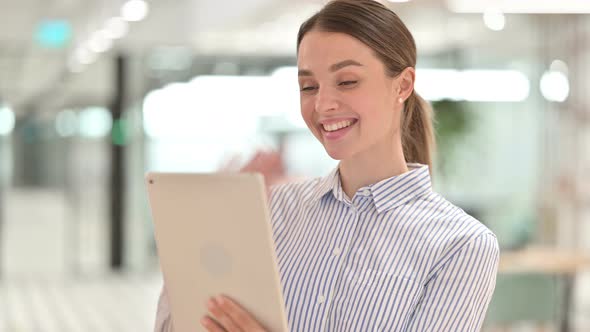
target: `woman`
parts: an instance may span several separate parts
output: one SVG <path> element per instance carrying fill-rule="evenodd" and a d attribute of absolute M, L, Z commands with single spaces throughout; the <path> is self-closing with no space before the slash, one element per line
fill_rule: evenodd
<path fill-rule="evenodd" d="M 498 243 L 494 234 L 479 222 L 432 191 L 430 178 L 431 156 L 434 142 L 430 107 L 414 90 L 416 57 L 416 47 L 412 36 L 398 16 L 381 4 L 370 0 L 335 0 L 301 25 L 297 42 L 301 111 L 306 124 L 331 157 L 340 161 L 338 167 L 326 177 L 303 182 L 276 186 L 271 190 L 270 203 L 275 244 L 290 331 L 479 331 L 493 292 L 499 255 Z M 220 295 L 209 302 L 210 315 L 200 321 L 208 331 L 264 331 L 256 319 L 228 297 Z M 169 316 L 165 291 L 161 296 L 156 331 L 166 331 Z M 276 157 L 262 155 L 246 168 L 271 173 Z"/>

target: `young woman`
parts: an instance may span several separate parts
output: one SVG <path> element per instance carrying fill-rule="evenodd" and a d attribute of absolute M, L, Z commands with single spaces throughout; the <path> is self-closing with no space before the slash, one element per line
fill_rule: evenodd
<path fill-rule="evenodd" d="M 416 56 L 415 40 L 399 17 L 380 3 L 370 0 L 335 0 L 301 25 L 297 41 L 301 112 L 306 124 L 331 157 L 340 161 L 338 167 L 324 178 L 276 186 L 271 189 L 270 202 L 275 245 L 290 331 L 421 331 L 452 332 L 479 331 L 494 289 L 499 253 L 497 240 L 493 233 L 476 220 L 432 190 L 430 175 L 433 144 L 432 112 L 427 103 L 414 91 Z M 210 313 L 200 321 L 207 331 L 265 331 L 255 319 L 227 295 L 212 298 L 209 304 Z M 156 331 L 172 330 L 165 290 L 160 297 Z M 277 163 L 276 156 L 260 155 L 246 168 L 269 174 Z"/>

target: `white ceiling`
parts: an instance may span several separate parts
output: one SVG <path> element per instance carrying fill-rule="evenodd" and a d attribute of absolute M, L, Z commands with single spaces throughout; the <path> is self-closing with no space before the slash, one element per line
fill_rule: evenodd
<path fill-rule="evenodd" d="M 68 75 L 66 62 L 76 47 L 102 26 L 107 19 L 117 15 L 123 1 L 55 0 L 0 0 L 0 21 L 5 28 L 0 30 L 0 99 L 15 105 L 27 105 L 50 88 L 60 84 L 70 93 L 90 102 L 102 99 L 111 92 L 105 90 L 110 84 L 111 64 L 109 60 L 115 52 L 107 53 L 95 63 L 88 66 L 82 74 Z M 144 21 L 131 24 L 130 33 L 124 38 L 116 42 L 115 49 L 138 53 L 161 45 L 185 45 L 202 52 L 233 51 L 249 41 L 235 37 L 237 32 L 243 34 L 264 24 L 273 21 L 292 7 L 288 1 L 272 0 L 219 1 L 199 0 L 175 0 L 171 1 L 150 1 L 150 13 Z M 33 37 L 36 25 L 44 19 L 66 19 L 72 24 L 74 36 L 69 48 L 61 50 L 43 49 L 35 45 Z M 298 7 L 303 8 L 308 4 L 303 1 L 299 1 Z M 277 48 L 280 53 L 283 48 L 280 44 Z M 68 77 L 67 82 L 62 79 Z"/>
<path fill-rule="evenodd" d="M 76 47 L 102 26 L 107 19 L 118 14 L 122 0 L 0 0 L 0 60 L 0 99 L 12 104 L 17 112 L 24 106 L 46 101 L 38 97 L 48 93 L 53 97 L 48 100 L 50 105 L 70 104 L 79 102 L 90 103 L 104 103 L 111 95 L 112 51 L 104 55 L 95 63 L 88 66 L 84 72 L 77 74 L 70 74 L 67 69 L 66 61 Z M 145 20 L 131 25 L 130 34 L 116 42 L 114 49 L 128 52 L 141 53 L 159 46 L 180 45 L 189 47 L 199 54 L 251 53 L 258 54 L 294 54 L 296 34 L 299 24 L 326 0 L 178 0 L 160 1 L 152 0 L 149 14 Z M 501 33 L 489 31 L 482 23 L 481 14 L 450 14 L 443 0 L 415 0 L 408 3 L 389 4 L 409 26 L 417 41 L 419 54 L 431 54 L 450 49 L 496 45 L 505 50 L 529 49 L 523 45 L 536 43 L 534 38 L 505 38 L 520 34 L 530 22 L 523 16 L 509 18 L 506 29 Z M 67 50 L 44 50 L 34 44 L 33 36 L 36 25 L 44 19 L 64 19 L 71 22 L 74 34 L 73 41 Z"/>

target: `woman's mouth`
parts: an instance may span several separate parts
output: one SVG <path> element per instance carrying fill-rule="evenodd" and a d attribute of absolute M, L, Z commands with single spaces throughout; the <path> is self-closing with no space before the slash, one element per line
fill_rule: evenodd
<path fill-rule="evenodd" d="M 335 123 L 329 124 L 323 124 L 322 126 L 324 130 L 328 132 L 332 132 L 348 127 L 353 124 L 357 120 L 346 120 Z"/>
<path fill-rule="evenodd" d="M 322 127 L 322 133 L 325 139 L 333 140 L 338 139 L 344 136 L 359 120 L 353 119 L 348 120 L 343 120 L 338 122 L 327 124 L 322 124 L 321 129 Z"/>

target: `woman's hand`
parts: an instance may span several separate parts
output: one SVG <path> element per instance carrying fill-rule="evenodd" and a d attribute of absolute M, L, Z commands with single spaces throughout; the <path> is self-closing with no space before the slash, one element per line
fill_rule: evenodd
<path fill-rule="evenodd" d="M 281 181 L 285 176 L 285 169 L 282 157 L 279 152 L 274 152 L 258 151 L 240 170 L 240 172 L 257 172 L 262 174 L 265 180 L 266 186 L 269 187 Z"/>
<path fill-rule="evenodd" d="M 254 156 L 239 169 L 239 172 L 250 173 L 260 173 L 264 176 L 265 184 L 267 189 L 276 184 L 277 184 L 289 181 L 286 175 L 283 158 L 279 152 L 269 152 L 260 150 L 256 152 Z M 229 172 L 237 170 L 238 157 L 234 156 L 221 167 L 218 171 L 225 172 Z"/>
<path fill-rule="evenodd" d="M 207 331 L 212 332 L 262 332 L 266 331 L 256 320 L 254 317 L 243 308 L 232 300 L 225 296 L 221 295 L 209 300 L 206 307 L 209 309 L 209 316 L 206 316 L 201 319 L 201 324 L 205 327 Z"/>

